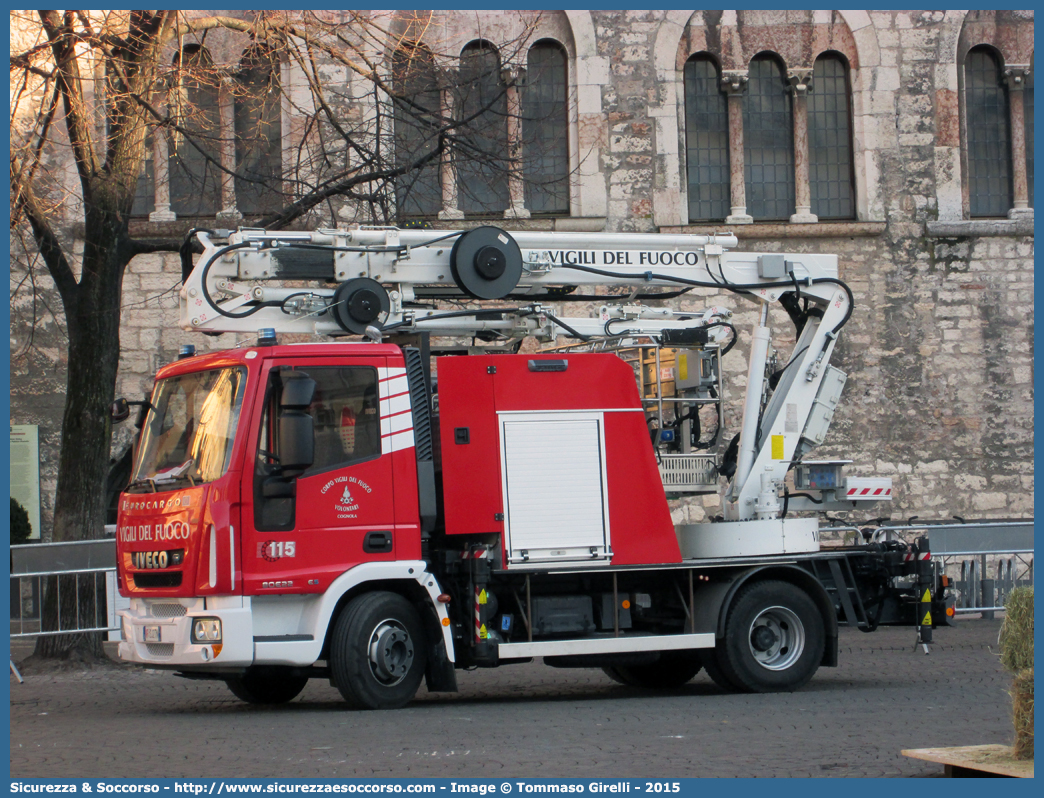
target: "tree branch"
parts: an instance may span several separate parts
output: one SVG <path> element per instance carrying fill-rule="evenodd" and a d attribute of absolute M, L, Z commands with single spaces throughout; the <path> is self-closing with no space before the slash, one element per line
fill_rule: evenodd
<path fill-rule="evenodd" d="M 98 168 L 94 151 L 88 115 L 84 100 L 78 61 L 72 40 L 55 10 L 39 11 L 42 24 L 49 39 L 56 66 L 56 78 L 63 97 L 66 125 L 85 199 L 89 203 L 91 196 L 91 180 Z"/>
<path fill-rule="evenodd" d="M 12 191 L 18 191 L 16 203 L 29 222 L 40 253 L 61 297 L 66 310 L 67 319 L 71 319 L 78 296 L 78 286 L 72 269 L 57 237 L 28 187 L 12 187 Z"/>

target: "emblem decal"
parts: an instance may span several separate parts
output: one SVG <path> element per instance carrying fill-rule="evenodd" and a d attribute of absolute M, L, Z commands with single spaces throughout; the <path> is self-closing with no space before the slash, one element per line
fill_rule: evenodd
<path fill-rule="evenodd" d="M 373 489 L 366 483 L 354 476 L 339 476 L 324 485 L 320 492 L 324 497 L 336 486 L 343 486 L 341 493 L 334 502 L 334 506 L 338 519 L 355 519 L 360 508 L 357 490 L 353 494 L 353 488 L 357 488 L 366 494 L 372 493 Z M 332 495 L 337 496 L 337 492 Z"/>

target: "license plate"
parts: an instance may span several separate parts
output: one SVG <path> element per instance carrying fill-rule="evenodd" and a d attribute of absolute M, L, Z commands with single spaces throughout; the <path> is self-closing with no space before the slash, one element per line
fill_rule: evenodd
<path fill-rule="evenodd" d="M 161 627 L 157 625 L 158 626 L 144 626 L 144 642 L 149 643 L 159 643 L 161 640 L 161 636 L 160 631 Z"/>

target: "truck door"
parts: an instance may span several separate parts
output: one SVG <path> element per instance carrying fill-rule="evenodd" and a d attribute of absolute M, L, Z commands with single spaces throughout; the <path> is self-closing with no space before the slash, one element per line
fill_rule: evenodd
<path fill-rule="evenodd" d="M 245 469 L 244 497 L 253 496 L 253 505 L 244 511 L 243 560 L 244 585 L 248 593 L 322 592 L 342 572 L 359 563 L 395 559 L 395 511 L 391 455 L 382 451 L 378 377 L 386 359 L 370 357 L 274 362 L 267 369 L 265 398 L 255 421 L 253 441 L 253 469 Z M 290 374 L 308 376 L 316 385 L 310 406 L 295 410 L 311 415 L 314 435 L 314 461 L 300 474 L 281 466 L 278 449 L 282 386 Z"/>

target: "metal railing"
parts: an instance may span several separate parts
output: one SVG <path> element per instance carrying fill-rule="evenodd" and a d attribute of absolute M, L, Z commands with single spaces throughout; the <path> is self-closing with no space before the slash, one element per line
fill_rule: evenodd
<path fill-rule="evenodd" d="M 1004 609 L 1004 601 L 1015 587 L 1033 585 L 1033 563 L 1034 557 L 1033 518 L 1011 521 L 980 521 L 957 523 L 946 522 L 880 526 L 874 530 L 871 540 L 899 539 L 911 544 L 920 536 L 929 536 L 932 558 L 938 573 L 944 573 L 952 579 L 957 592 L 956 612 L 961 614 L 980 613 L 987 618 L 993 617 L 993 613 Z M 840 533 L 846 543 L 851 535 L 854 542 L 863 542 L 857 527 L 825 527 L 820 533 Z M 997 575 L 995 579 L 986 577 L 992 569 Z"/>
<path fill-rule="evenodd" d="M 11 548 L 12 611 L 10 638 L 22 638 L 92 632 L 114 632 L 120 629 L 115 613 L 117 600 L 116 579 L 115 539 L 105 539 L 45 544 L 27 544 Z M 56 629 L 44 629 L 45 614 L 44 607 L 53 589 L 56 609 Z M 88 614 L 83 606 L 83 598 L 93 599 L 93 611 Z M 69 590 L 74 592 L 75 600 L 69 601 Z M 63 607 L 63 595 L 69 605 Z"/>

